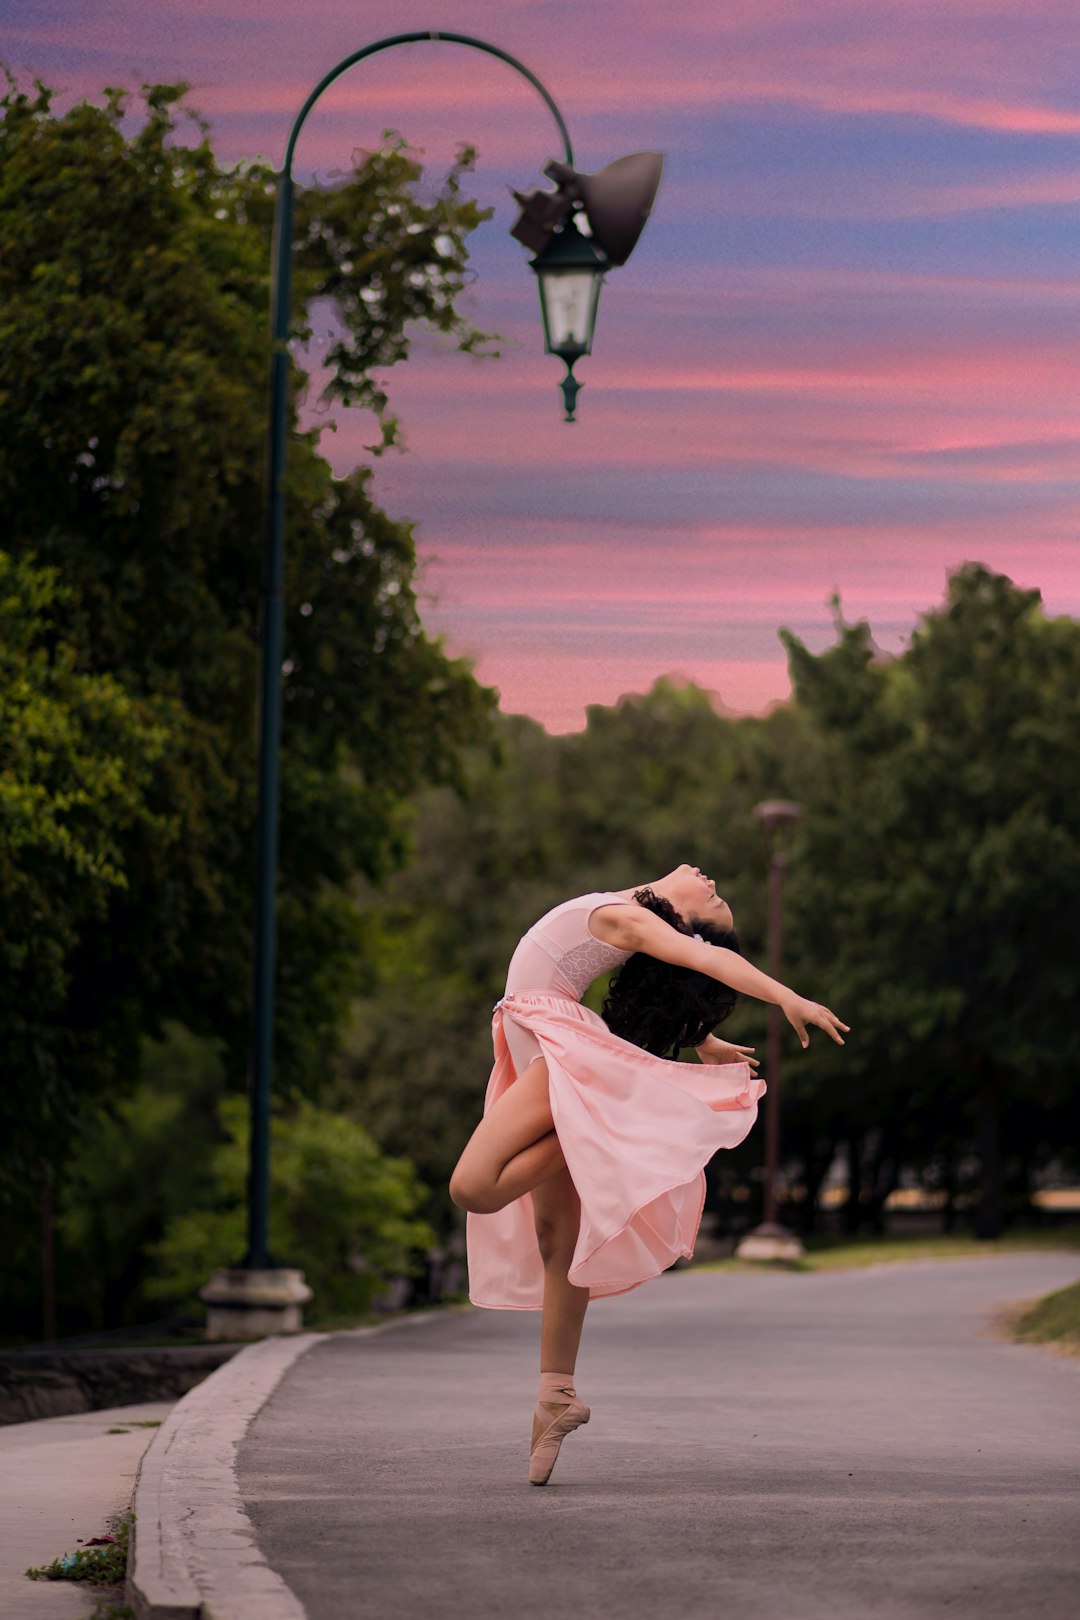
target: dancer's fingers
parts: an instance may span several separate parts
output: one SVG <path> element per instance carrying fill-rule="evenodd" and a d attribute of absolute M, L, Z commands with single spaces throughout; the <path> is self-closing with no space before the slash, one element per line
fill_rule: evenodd
<path fill-rule="evenodd" d="M 817 1021 L 822 1028 L 827 1032 L 836 1043 L 842 1045 L 846 1043 L 838 1032 L 839 1029 L 849 1030 L 849 1026 L 844 1025 L 828 1008 L 820 1008 L 822 1016 Z"/>

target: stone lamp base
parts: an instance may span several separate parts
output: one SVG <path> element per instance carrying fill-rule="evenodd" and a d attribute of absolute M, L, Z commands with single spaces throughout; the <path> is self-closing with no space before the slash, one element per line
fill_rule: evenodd
<path fill-rule="evenodd" d="M 777 1224 L 765 1223 L 754 1229 L 745 1236 L 735 1250 L 736 1258 L 761 1261 L 791 1261 L 800 1259 L 805 1252 L 803 1245 L 795 1234 Z"/>
<path fill-rule="evenodd" d="M 300 1270 L 278 1268 L 259 1270 L 226 1267 L 217 1269 L 209 1282 L 200 1292 L 200 1297 L 208 1306 L 206 1339 L 257 1339 L 271 1335 L 300 1332 L 302 1328 L 302 1308 L 313 1296 Z"/>

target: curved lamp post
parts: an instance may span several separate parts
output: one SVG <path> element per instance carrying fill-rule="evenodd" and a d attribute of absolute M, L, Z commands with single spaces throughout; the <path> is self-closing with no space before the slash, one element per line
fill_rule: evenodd
<path fill-rule="evenodd" d="M 581 384 L 573 376 L 573 364 L 590 351 L 600 289 L 607 268 L 625 263 L 647 219 L 659 182 L 663 160 L 659 154 L 638 154 L 618 160 L 596 175 L 577 174 L 567 127 L 551 95 L 535 75 L 516 58 L 484 40 L 458 33 L 426 30 L 388 36 L 352 52 L 325 75 L 308 96 L 292 126 L 279 179 L 274 222 L 267 497 L 260 641 L 260 718 L 256 908 L 254 944 L 248 1247 L 240 1266 L 219 1269 L 200 1294 L 209 1307 L 208 1335 L 233 1337 L 299 1329 L 301 1307 L 311 1296 L 299 1272 L 277 1267 L 268 1252 L 269 1143 L 274 1011 L 275 939 L 283 633 L 284 494 L 288 423 L 288 344 L 292 270 L 293 160 L 300 129 L 323 92 L 350 68 L 366 58 L 400 45 L 437 40 L 478 50 L 505 62 L 538 92 L 554 118 L 563 148 L 563 161 L 552 160 L 545 171 L 557 184 L 553 192 L 514 193 L 523 209 L 512 233 L 533 251 L 547 350 L 563 359 L 568 370 L 561 386 L 569 422 Z"/>
<path fill-rule="evenodd" d="M 780 1106 L 781 1016 L 778 1005 L 767 1005 L 765 1128 L 765 1174 L 763 1222 L 744 1238 L 735 1252 L 742 1258 L 769 1260 L 796 1259 L 805 1251 L 798 1237 L 778 1222 L 776 1193 L 780 1166 Z M 789 831 L 802 816 L 801 806 L 791 801 L 769 800 L 754 806 L 753 815 L 762 825 L 768 862 L 769 882 L 767 941 L 768 975 L 781 979 L 783 948 L 783 884 L 788 855 L 787 844 Z"/>

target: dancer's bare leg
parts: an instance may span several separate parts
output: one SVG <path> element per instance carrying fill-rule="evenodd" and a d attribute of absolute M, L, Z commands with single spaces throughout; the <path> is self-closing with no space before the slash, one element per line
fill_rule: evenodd
<path fill-rule="evenodd" d="M 451 1177 L 450 1194 L 459 1207 L 478 1213 L 495 1212 L 528 1191 L 532 1197 L 538 1246 L 544 1268 L 540 1393 L 535 1412 L 530 1453 L 530 1483 L 546 1484 L 565 1434 L 589 1420 L 589 1410 L 577 1397 L 572 1379 L 590 1290 L 569 1283 L 568 1273 L 580 1225 L 580 1204 L 556 1135 L 550 1106 L 547 1067 L 542 1057 L 530 1063 L 482 1119 L 469 1141 Z"/>
<path fill-rule="evenodd" d="M 547 1065 L 540 1057 L 529 1065 L 481 1120 L 461 1155 L 450 1181 L 451 1198 L 462 1208 L 480 1213 L 495 1212 L 566 1168 L 555 1130 L 549 1101 Z"/>
<path fill-rule="evenodd" d="M 541 1336 L 540 1372 L 574 1372 L 590 1290 L 570 1284 L 567 1274 L 577 1240 L 580 1220 L 580 1201 L 566 1168 L 531 1190 L 538 1244 L 544 1266 L 544 1288 Z"/>
<path fill-rule="evenodd" d="M 580 1203 L 568 1170 L 563 1170 L 532 1190 L 537 1239 L 544 1268 L 544 1287 L 541 1331 L 540 1390 L 533 1421 L 530 1449 L 530 1482 L 545 1484 L 559 1452 L 564 1414 L 573 1409 L 578 1415 L 573 1427 L 588 1419 L 588 1412 L 575 1393 L 574 1372 L 590 1292 L 569 1282 L 568 1272 L 577 1240 L 580 1220 Z"/>

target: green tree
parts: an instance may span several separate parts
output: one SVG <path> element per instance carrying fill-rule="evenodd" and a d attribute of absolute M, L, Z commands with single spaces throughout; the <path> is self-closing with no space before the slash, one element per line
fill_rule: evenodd
<path fill-rule="evenodd" d="M 247 1044 L 255 802 L 255 687 L 262 536 L 270 246 L 275 176 L 260 162 L 221 166 L 181 84 L 144 86 L 145 116 L 132 136 L 123 127 L 132 97 L 115 88 L 58 116 L 45 85 L 24 93 L 9 75 L 0 124 L 0 492 L 13 564 L 43 568 L 63 589 L 40 636 L 25 592 L 9 610 L 25 620 L 7 631 L 9 667 L 42 635 L 49 681 L 98 683 L 87 751 L 121 763 L 86 776 L 89 809 L 57 812 L 56 826 L 85 827 L 89 857 L 65 848 L 69 903 L 33 935 L 30 901 L 8 924 L 35 992 L 21 1007 L 49 1006 L 50 1040 L 33 1040 L 15 1007 L 1 1033 L 8 1104 L 39 1151 L 36 1120 L 89 1126 L 98 1098 L 136 1081 L 142 1040 L 171 1019 L 223 1043 L 226 1084 L 242 1082 Z M 338 480 L 299 418 L 309 379 L 295 364 L 289 462 L 277 1054 L 283 1088 L 318 1091 L 355 983 L 360 930 L 347 886 L 358 872 L 377 879 L 404 856 L 408 797 L 422 783 L 456 780 L 461 746 L 485 735 L 495 699 L 423 629 L 416 604 L 414 534 L 373 502 L 369 467 Z M 298 192 L 292 335 L 304 344 L 315 316 L 335 320 L 327 399 L 371 408 L 377 452 L 399 435 L 382 378 L 425 324 L 471 351 L 484 339 L 458 312 L 470 234 L 484 215 L 461 191 L 473 155 L 465 150 L 434 197 L 418 195 L 419 165 L 402 142 L 388 137 L 338 184 Z M 24 796 L 4 821 L 0 868 L 10 874 L 31 836 L 44 852 L 49 822 L 37 745 L 8 771 Z M 57 1128 L 50 1142 L 60 1156 L 71 1133 Z"/>
<path fill-rule="evenodd" d="M 0 129 L 0 422 L 4 444 L 0 484 L 15 553 L 30 549 L 63 570 L 71 636 L 87 669 L 109 671 L 132 693 L 172 695 L 184 708 L 170 795 L 184 832 L 169 860 L 150 847 L 137 865 L 136 902 L 112 906 L 100 971 L 84 984 L 95 1005 L 119 982 L 136 987 L 144 1018 L 163 1010 L 226 1036 L 235 1058 L 244 1046 L 251 885 L 254 672 L 263 502 L 262 481 L 272 174 L 258 163 L 220 168 L 205 133 L 193 147 L 175 141 L 182 86 L 149 86 L 145 124 L 129 141 L 119 127 L 128 98 L 110 90 L 104 109 L 83 103 L 57 119 L 41 86 L 33 98 L 10 88 Z M 475 732 L 491 701 L 422 629 L 415 606 L 413 533 L 373 505 L 367 469 L 339 481 L 294 421 L 290 463 L 282 845 L 282 961 L 303 967 L 303 992 L 283 973 L 279 1043 L 284 1074 L 303 1081 L 331 1044 L 356 931 L 339 888 L 355 870 L 377 873 L 401 852 L 400 800 L 418 781 L 454 775 L 456 747 Z M 406 355 L 409 323 L 426 320 L 473 348 L 479 337 L 453 310 L 464 272 L 465 238 L 481 216 L 459 193 L 466 156 L 432 204 L 416 201 L 417 164 L 397 143 L 370 155 L 336 191 L 302 191 L 297 212 L 296 335 L 314 302 L 330 300 L 342 323 L 330 393 L 384 408 L 382 392 L 364 373 Z"/>
<path fill-rule="evenodd" d="M 143 1040 L 135 1086 L 114 1098 L 77 1133 L 57 1197 L 58 1290 L 72 1328 L 129 1327 L 160 1313 L 160 1305 L 145 1292 L 154 1243 L 159 1242 L 170 1220 L 212 1206 L 215 1200 L 214 1155 L 222 1140 L 217 1111 L 227 1081 L 221 1042 L 197 1037 L 178 1024 L 166 1022 L 161 1040 Z M 195 1294 L 176 1302 L 190 1314 Z"/>
<path fill-rule="evenodd" d="M 387 1158 L 358 1123 L 302 1099 L 286 1113 L 280 1112 L 272 1124 L 272 1148 L 275 1171 L 270 1204 L 270 1245 L 302 1268 L 316 1296 L 316 1319 L 368 1309 L 394 1277 L 414 1275 L 434 1234 L 417 1213 L 425 1192 L 408 1160 Z M 166 1304 L 190 1304 L 212 1268 L 233 1263 L 242 1246 L 246 1214 L 245 1186 L 248 1157 L 248 1115 L 243 1099 L 232 1097 L 222 1100 L 219 1112 L 225 1140 L 212 1152 L 212 1202 L 206 1207 L 174 1214 L 152 1252 L 155 1266 L 146 1286 L 149 1296 Z"/>
<path fill-rule="evenodd" d="M 64 1138 L 74 1126 L 73 1098 L 78 1078 L 94 1089 L 105 1089 L 124 1030 L 123 1011 L 113 1002 L 101 1020 L 69 1016 L 78 999 L 75 984 L 84 958 L 95 949 L 111 905 L 130 891 L 127 851 L 131 842 L 150 837 L 167 849 L 181 836 L 176 819 L 151 803 L 176 726 L 176 706 L 166 697 L 134 697 L 112 674 L 84 671 L 64 630 L 71 595 L 57 583 L 57 571 L 0 552 L 0 1072 L 5 1076 L 0 1091 L 0 1191 L 10 1194 L 16 1180 L 40 1183 L 43 1165 L 62 1154 Z"/>
<path fill-rule="evenodd" d="M 975 1148 L 982 1167 L 978 1231 L 995 1236 L 1002 1221 L 1002 1126 L 1016 1158 L 1030 1157 L 1033 1116 L 1068 1103 L 1080 1054 L 1073 1012 L 1076 978 L 1071 938 L 1080 889 L 1080 819 L 1071 765 L 1080 706 L 1080 626 L 1070 619 L 1046 619 L 1039 596 L 973 563 L 952 574 L 944 607 L 925 616 L 908 652 L 891 661 L 876 655 L 868 625 L 839 625 L 837 646 L 817 657 L 786 635 L 798 701 L 815 719 L 824 767 L 803 790 L 809 806 L 792 875 L 795 951 L 819 953 L 826 968 L 823 995 L 854 1025 L 842 1054 L 822 1044 L 815 1073 L 823 1091 L 834 1085 L 845 1098 L 851 1133 L 875 1129 L 878 1165 L 894 1177 L 905 1157 Z"/>

